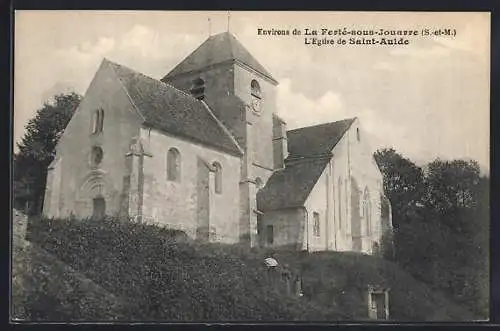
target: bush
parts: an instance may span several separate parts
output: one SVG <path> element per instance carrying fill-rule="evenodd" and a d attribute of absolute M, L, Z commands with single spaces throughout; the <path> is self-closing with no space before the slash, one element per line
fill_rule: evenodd
<path fill-rule="evenodd" d="M 381 239 L 380 250 L 381 256 L 385 259 L 390 261 L 394 261 L 395 259 L 394 235 L 392 231 L 388 231 L 384 232 Z"/>
<path fill-rule="evenodd" d="M 291 321 L 304 320 L 311 321 L 358 320 L 367 318 L 367 285 L 373 284 L 391 287 L 391 316 L 398 320 L 452 320 L 467 319 L 467 314 L 428 289 L 391 263 L 382 259 L 353 253 L 321 252 L 311 254 L 286 247 L 275 249 L 255 248 L 249 249 L 242 245 L 210 244 L 184 240 L 179 233 L 150 225 L 121 222 L 115 219 L 93 220 L 38 219 L 28 225 L 28 237 L 72 267 L 83 272 L 91 279 L 111 293 L 129 299 L 128 319 L 142 321 Z M 270 253 L 274 253 L 281 265 L 289 264 L 292 272 L 302 277 L 304 297 L 300 298 L 286 294 L 281 283 L 269 282 L 263 261 Z M 447 311 L 435 312 L 439 306 L 449 307 Z"/>
<path fill-rule="evenodd" d="M 112 293 L 132 299 L 132 307 L 129 318 L 135 320 L 205 321 L 258 320 L 293 320 L 307 314 L 307 306 L 299 305 L 295 298 L 283 296 L 279 288 L 275 288 L 266 280 L 261 260 L 240 258 L 243 248 L 237 245 L 210 245 L 201 243 L 180 241 L 179 233 L 149 225 L 120 222 L 114 219 L 72 221 L 61 219 L 39 219 L 29 225 L 28 237 L 72 267 L 83 272 L 90 278 Z"/>
<path fill-rule="evenodd" d="M 13 298 L 14 318 L 22 320 L 69 321 L 84 320 L 102 321 L 119 319 L 126 316 L 125 304 L 113 295 L 101 288 L 50 255 L 38 248 L 36 244 L 26 245 L 23 251 L 14 256 L 13 264 L 16 280 L 13 284 Z"/>

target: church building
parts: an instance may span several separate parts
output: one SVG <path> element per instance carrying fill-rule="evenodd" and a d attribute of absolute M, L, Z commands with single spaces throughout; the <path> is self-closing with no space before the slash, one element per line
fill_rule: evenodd
<path fill-rule="evenodd" d="M 49 167 L 43 211 L 45 216 L 58 218 L 73 215 L 79 218 L 113 216 L 132 221 L 145 222 L 183 231 L 194 240 L 229 243 L 245 242 L 252 246 L 292 246 L 307 251 L 330 250 L 363 252 L 370 254 L 377 250 L 383 233 L 392 229 L 390 204 L 384 194 L 382 177 L 359 119 L 354 118 L 287 131 L 286 123 L 276 115 L 276 80 L 242 45 L 231 33 L 225 32 L 210 37 L 159 81 L 104 58 L 78 108 L 66 128 L 56 148 L 56 157 Z"/>

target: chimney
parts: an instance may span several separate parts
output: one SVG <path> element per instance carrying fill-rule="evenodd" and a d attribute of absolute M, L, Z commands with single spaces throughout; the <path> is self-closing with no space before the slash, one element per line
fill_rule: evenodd
<path fill-rule="evenodd" d="M 284 168 L 284 161 L 288 155 L 287 139 L 286 130 L 286 123 L 280 118 L 275 114 L 273 114 L 273 151 L 274 165 L 274 169 L 279 169 Z"/>

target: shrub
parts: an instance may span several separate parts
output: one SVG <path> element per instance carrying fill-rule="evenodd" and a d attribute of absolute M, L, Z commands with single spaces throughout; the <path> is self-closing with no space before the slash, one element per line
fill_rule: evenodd
<path fill-rule="evenodd" d="M 310 253 L 294 250 L 298 247 L 264 248 L 247 249 L 244 245 L 210 244 L 187 240 L 177 232 L 150 225 L 125 222 L 112 219 L 92 220 L 39 219 L 28 226 L 28 237 L 72 267 L 83 272 L 91 279 L 108 291 L 120 297 L 128 298 L 130 303 L 128 319 L 142 321 L 281 321 L 308 320 L 324 321 L 366 319 L 367 315 L 366 295 L 367 285 L 372 284 L 391 287 L 391 316 L 398 320 L 452 320 L 467 319 L 467 314 L 421 284 L 389 262 L 379 258 L 354 253 L 326 252 Z M 281 264 L 289 264 L 292 272 L 302 277 L 304 297 L 300 298 L 286 294 L 281 283 L 271 282 L 267 277 L 263 260 L 273 252 Z M 435 312 L 440 305 L 448 307 L 447 311 Z"/>
<path fill-rule="evenodd" d="M 178 239 L 183 237 L 177 232 L 150 225 L 120 222 L 114 219 L 72 221 L 61 219 L 38 219 L 29 226 L 28 237 L 72 267 L 83 272 L 110 292 L 133 300 L 133 308 L 129 317 L 134 320 L 187 320 L 191 321 L 250 320 L 293 320 L 307 313 L 307 309 L 292 298 L 284 296 L 264 278 L 264 267 L 258 259 L 241 259 L 243 248 L 237 245 L 212 245 Z"/>

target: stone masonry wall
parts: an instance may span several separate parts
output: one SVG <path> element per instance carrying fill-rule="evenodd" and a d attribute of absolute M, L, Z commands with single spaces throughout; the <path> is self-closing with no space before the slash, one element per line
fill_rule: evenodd
<path fill-rule="evenodd" d="M 198 177 L 199 159 L 203 160 L 209 166 L 216 162 L 220 163 L 222 170 L 222 194 L 211 193 L 209 227 L 215 228 L 216 234 L 213 240 L 228 243 L 237 242 L 239 237 L 239 198 L 240 158 L 187 140 L 182 139 L 154 130 L 143 128 L 140 133 L 146 152 L 150 153 L 151 157 L 144 157 L 144 169 L 143 214 L 145 218 L 164 226 L 183 230 L 190 236 L 195 238 L 198 225 Z M 167 180 L 166 169 L 166 156 L 169 148 L 176 148 L 180 154 L 180 181 L 176 182 Z"/>
<path fill-rule="evenodd" d="M 104 60 L 91 83 L 84 97 L 64 133 L 57 147 L 57 156 L 62 158 L 61 167 L 60 190 L 56 187 L 51 193 L 52 197 L 59 195 L 59 216 L 67 218 L 71 213 L 78 217 L 91 217 L 93 205 L 92 199 L 100 190 L 106 201 L 106 213 L 113 215 L 120 211 L 121 195 L 123 188 L 123 177 L 126 170 L 126 161 L 125 156 L 128 151 L 131 139 L 139 134 L 141 120 L 110 66 Z M 91 134 L 92 117 L 95 111 L 100 108 L 104 110 L 103 132 L 99 134 Z M 100 146 L 104 152 L 101 163 L 96 171 L 92 171 L 90 164 L 91 146 Z M 44 211 L 50 213 L 54 215 L 53 211 Z"/>
<path fill-rule="evenodd" d="M 382 176 L 373 158 L 373 152 L 368 142 L 368 137 L 357 119 L 333 150 L 333 158 L 317 182 L 306 202 L 308 213 L 308 228 L 312 230 L 312 214 L 318 211 L 320 218 L 320 237 L 313 237 L 310 230 L 309 241 L 311 250 L 319 250 L 360 251 L 371 254 L 373 243 L 380 241 L 381 231 L 380 195 L 383 191 Z M 371 234 L 368 236 L 366 220 L 361 210 L 363 195 L 365 188 L 370 192 L 371 212 Z M 357 129 L 359 129 L 359 142 L 358 137 Z"/>
<path fill-rule="evenodd" d="M 300 208 L 296 209 L 290 209 L 270 212 L 266 212 L 262 217 L 260 224 L 260 244 L 266 247 L 271 247 L 289 245 L 296 245 L 300 249 L 306 249 L 307 245 L 305 239 L 307 230 L 305 227 L 305 221 L 306 217 L 304 209 Z M 266 231 L 268 226 L 273 226 L 274 237 L 273 244 L 269 245 L 267 242 L 267 235 Z"/>

